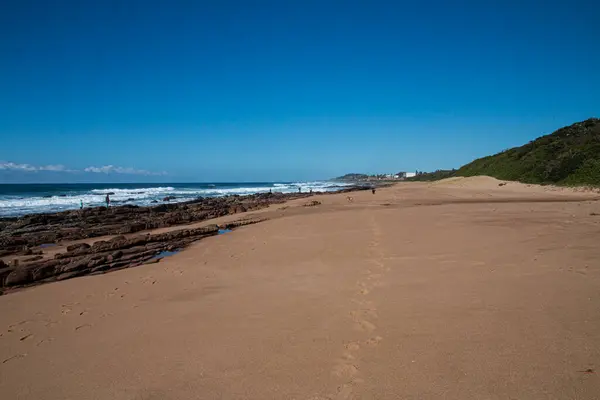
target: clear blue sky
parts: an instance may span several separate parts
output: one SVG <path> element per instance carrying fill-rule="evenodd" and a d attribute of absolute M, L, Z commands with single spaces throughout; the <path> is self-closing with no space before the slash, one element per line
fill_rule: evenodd
<path fill-rule="evenodd" d="M 573 122 L 600 115 L 600 1 L 348 1 L 275 0 L 271 1 L 4 0 L 0 12 L 0 155 L 4 180 L 12 173 L 31 178 L 67 180 L 127 175 L 130 180 L 205 181 L 325 179 L 348 172 L 387 172 L 458 167 L 472 159 L 518 145 Z"/>

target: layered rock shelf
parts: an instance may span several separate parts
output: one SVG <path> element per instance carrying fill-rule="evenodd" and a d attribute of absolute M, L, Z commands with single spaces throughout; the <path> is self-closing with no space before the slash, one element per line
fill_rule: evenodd
<path fill-rule="evenodd" d="M 182 203 L 171 203 L 145 207 L 127 205 L 109 208 L 100 207 L 49 214 L 37 214 L 14 218 L 0 218 L 0 293 L 27 286 L 85 275 L 102 273 L 159 261 L 157 257 L 161 252 L 178 250 L 202 238 L 218 234 L 219 229 L 232 229 L 236 227 L 262 221 L 255 218 L 243 219 L 220 226 L 214 224 L 198 228 L 173 230 L 165 233 L 141 233 L 150 230 L 188 224 L 233 214 L 262 209 L 272 204 L 283 203 L 289 200 L 314 196 L 321 196 L 307 193 L 267 193 L 244 196 L 231 196 L 216 198 L 204 198 Z M 71 242 L 59 253 L 52 246 Z M 314 199 L 309 205 L 320 204 Z M 357 190 L 353 188 L 344 191 Z"/>

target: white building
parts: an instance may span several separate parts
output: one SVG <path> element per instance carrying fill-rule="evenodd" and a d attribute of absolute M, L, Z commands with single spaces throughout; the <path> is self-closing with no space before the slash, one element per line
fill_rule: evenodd
<path fill-rule="evenodd" d="M 414 177 L 416 176 L 416 172 L 400 172 L 394 175 L 395 180 L 396 179 L 404 179 Z"/>

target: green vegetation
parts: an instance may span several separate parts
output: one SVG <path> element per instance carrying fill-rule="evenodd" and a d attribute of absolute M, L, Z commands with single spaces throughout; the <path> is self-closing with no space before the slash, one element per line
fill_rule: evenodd
<path fill-rule="evenodd" d="M 551 134 L 540 137 L 522 146 L 509 149 L 494 155 L 477 159 L 457 170 L 438 170 L 434 172 L 417 172 L 417 176 L 405 179 L 409 181 L 433 181 L 458 176 L 467 177 L 481 175 L 491 176 L 503 180 L 509 180 L 539 184 L 578 185 L 587 185 L 600 186 L 600 118 L 591 118 L 562 128 Z M 386 175 L 348 174 L 335 179 L 349 181 L 378 180 L 390 178 Z"/>
<path fill-rule="evenodd" d="M 344 175 L 340 177 L 335 178 L 334 180 L 345 181 L 357 181 L 366 180 L 369 176 L 365 174 L 354 173 L 350 173 Z"/>
<path fill-rule="evenodd" d="M 486 175 L 505 180 L 514 180 L 526 183 L 576 185 L 600 185 L 600 119 L 592 118 L 560 129 L 553 133 L 539 138 L 523 146 L 510 149 L 494 155 L 478 159 L 462 167 L 456 172 L 456 176 L 465 176 Z"/>
<path fill-rule="evenodd" d="M 455 176 L 457 170 L 455 168 L 451 170 L 437 170 L 433 172 L 427 172 L 417 171 L 416 177 L 407 178 L 406 181 L 435 181 Z"/>

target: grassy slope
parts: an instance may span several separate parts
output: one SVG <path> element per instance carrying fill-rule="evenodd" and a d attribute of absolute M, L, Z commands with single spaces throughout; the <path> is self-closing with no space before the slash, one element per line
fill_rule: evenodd
<path fill-rule="evenodd" d="M 505 180 L 515 180 L 528 183 L 550 183 L 570 185 L 600 185 L 600 119 L 593 118 L 560 129 L 552 134 L 541 137 L 523 146 L 510 149 L 495 155 L 478 159 L 462 167 L 456 172 L 456 176 L 465 176 L 486 175 Z"/>

